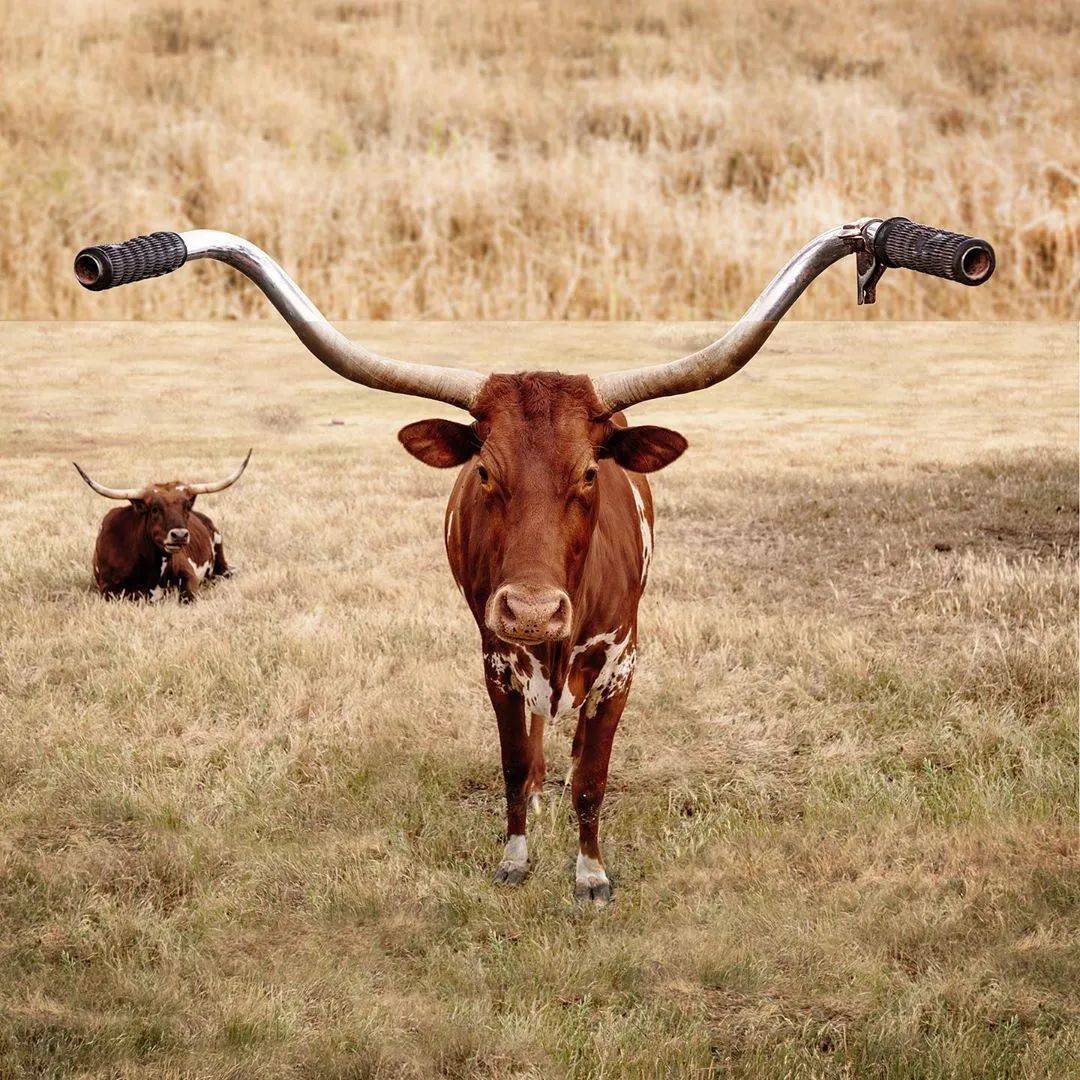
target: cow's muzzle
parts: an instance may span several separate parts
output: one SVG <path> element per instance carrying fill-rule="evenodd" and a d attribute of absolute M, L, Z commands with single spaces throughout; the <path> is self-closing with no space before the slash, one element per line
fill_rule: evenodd
<path fill-rule="evenodd" d="M 164 543 L 164 547 L 167 552 L 173 552 L 178 551 L 184 547 L 188 542 L 190 537 L 189 530 L 185 529 L 171 529 L 168 533 Z"/>
<path fill-rule="evenodd" d="M 502 639 L 511 643 L 532 644 L 562 640 L 568 637 L 571 629 L 572 607 L 569 596 L 562 589 L 524 585 L 504 585 L 489 598 L 486 614 L 486 623 L 489 629 Z"/>

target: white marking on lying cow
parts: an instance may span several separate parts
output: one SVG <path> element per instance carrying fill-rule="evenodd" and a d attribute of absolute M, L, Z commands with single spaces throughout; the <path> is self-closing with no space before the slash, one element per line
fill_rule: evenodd
<path fill-rule="evenodd" d="M 201 584 L 213 565 L 212 559 L 201 565 L 195 564 L 189 557 L 187 561 L 191 570 L 196 577 L 197 581 Z"/>

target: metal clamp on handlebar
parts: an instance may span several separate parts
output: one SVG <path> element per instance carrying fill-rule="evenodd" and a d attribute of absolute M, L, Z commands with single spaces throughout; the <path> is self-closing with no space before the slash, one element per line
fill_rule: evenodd
<path fill-rule="evenodd" d="M 997 265 L 994 250 L 987 241 L 915 223 L 902 216 L 886 219 L 863 219 L 845 227 L 845 231 L 856 239 L 857 301 L 859 305 L 875 303 L 877 283 L 887 268 L 905 268 L 972 286 L 984 284 L 992 275 Z"/>

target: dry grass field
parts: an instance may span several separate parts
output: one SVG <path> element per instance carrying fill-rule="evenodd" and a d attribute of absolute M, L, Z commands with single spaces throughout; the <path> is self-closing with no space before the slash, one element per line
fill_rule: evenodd
<path fill-rule="evenodd" d="M 927 0 L 866 4 L 825 0 L 478 0 L 320 0 L 305 5 L 288 0 L 0 0 L 0 318 L 210 318 L 269 314 L 260 296 L 201 267 L 166 290 L 124 290 L 96 300 L 68 285 L 71 255 L 80 246 L 157 229 L 218 228 L 245 234 L 278 256 L 332 318 L 675 319 L 735 317 L 795 247 L 852 215 L 897 214 L 989 237 L 999 250 L 999 276 L 987 290 L 945 290 L 911 276 L 896 276 L 888 305 L 857 313 L 860 318 L 1068 318 L 1074 316 L 1080 241 L 1080 22 L 1071 0 Z M 855 318 L 850 282 L 835 275 L 814 290 L 801 316 Z"/>
<path fill-rule="evenodd" d="M 691 451 L 655 480 L 659 527 L 636 685 L 615 749 L 604 833 L 618 899 L 605 913 L 575 908 L 570 895 L 576 827 L 558 794 L 570 733 L 550 732 L 551 797 L 530 828 L 531 878 L 516 892 L 489 884 L 501 843 L 501 776 L 474 628 L 445 568 L 440 523 L 452 476 L 420 466 L 396 445 L 396 428 L 439 407 L 361 390 L 330 375 L 278 324 L 8 324 L 0 329 L 0 490 L 6 511 L 0 585 L 0 1077 L 501 1077 L 991 1078 L 1080 1076 L 1076 834 L 1076 328 L 1056 325 L 789 323 L 743 375 L 711 391 L 637 410 L 688 435 Z M 252 466 L 234 490 L 202 501 L 222 527 L 239 576 L 213 586 L 194 607 L 106 604 L 90 590 L 90 552 L 106 503 L 80 484 L 72 457 L 111 484 L 224 472 L 254 443 Z M 674 354 L 706 332 L 699 326 L 376 324 L 350 330 L 388 353 L 496 367 L 595 370 Z"/>

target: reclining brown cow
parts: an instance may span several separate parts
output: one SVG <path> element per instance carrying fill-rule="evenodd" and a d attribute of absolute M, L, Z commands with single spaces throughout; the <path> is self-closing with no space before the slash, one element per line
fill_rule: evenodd
<path fill-rule="evenodd" d="M 105 598 L 132 598 L 158 602 L 168 589 L 178 588 L 180 602 L 194 601 L 202 582 L 232 573 L 225 558 L 221 536 L 210 517 L 192 508 L 198 495 L 223 491 L 238 480 L 250 460 L 251 450 L 235 473 L 218 482 L 149 484 L 138 489 L 112 489 L 95 482 L 77 463 L 73 463 L 83 480 L 97 493 L 107 498 L 129 501 L 127 506 L 114 508 L 104 518 L 96 542 L 93 566 L 96 587 Z"/>

